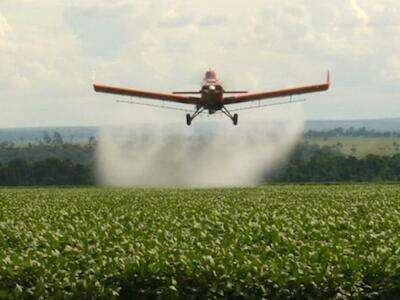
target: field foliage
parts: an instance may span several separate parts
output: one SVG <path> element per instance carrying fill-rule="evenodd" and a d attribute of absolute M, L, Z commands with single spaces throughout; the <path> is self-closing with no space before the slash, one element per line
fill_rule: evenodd
<path fill-rule="evenodd" d="M 286 185 L 255 188 L 199 190 L 162 189 L 158 190 L 93 188 L 81 189 L 0 189 L 0 299 L 58 299 L 167 298 L 197 299 L 201 298 L 274 299 L 391 299 L 400 297 L 400 187 L 396 185 L 379 185 L 299 186 Z"/>

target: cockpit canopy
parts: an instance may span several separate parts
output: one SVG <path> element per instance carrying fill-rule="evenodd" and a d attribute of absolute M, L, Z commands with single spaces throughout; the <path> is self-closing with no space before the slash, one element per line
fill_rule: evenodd
<path fill-rule="evenodd" d="M 206 72 L 205 77 L 206 80 L 214 81 L 218 78 L 217 77 L 215 72 L 211 70 L 210 70 Z"/>

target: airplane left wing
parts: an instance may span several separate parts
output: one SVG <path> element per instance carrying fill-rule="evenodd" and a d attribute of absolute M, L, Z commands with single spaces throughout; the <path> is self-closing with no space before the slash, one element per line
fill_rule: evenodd
<path fill-rule="evenodd" d="M 173 94 L 156 92 L 140 90 L 128 88 L 104 85 L 94 83 L 93 86 L 95 91 L 97 92 L 113 94 L 135 97 L 152 99 L 166 101 L 175 102 L 185 104 L 197 104 L 201 99 L 197 97 L 177 95 Z"/>
<path fill-rule="evenodd" d="M 223 100 L 223 104 L 233 104 L 265 99 L 281 97 L 297 95 L 308 93 L 312 93 L 316 92 L 325 91 L 329 89 L 330 85 L 330 76 L 328 71 L 326 82 L 320 84 L 303 86 L 285 89 L 269 91 L 256 93 L 251 93 L 229 97 L 225 97 Z"/>

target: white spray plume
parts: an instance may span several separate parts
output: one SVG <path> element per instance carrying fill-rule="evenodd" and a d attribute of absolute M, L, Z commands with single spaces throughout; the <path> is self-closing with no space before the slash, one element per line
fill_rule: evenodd
<path fill-rule="evenodd" d="M 266 176 L 271 174 L 287 157 L 297 142 L 303 128 L 302 106 L 295 105 L 290 109 L 276 109 L 270 110 L 269 117 L 273 112 L 273 120 L 254 122 L 244 117 L 236 128 L 226 117 L 218 117 L 218 121 L 196 119 L 191 127 L 187 127 L 184 123 L 176 125 L 124 125 L 102 128 L 100 132 L 97 159 L 98 180 L 100 184 L 116 186 L 165 186 L 201 187 L 246 186 L 259 184 Z M 269 116 L 264 114 L 264 119 Z"/>

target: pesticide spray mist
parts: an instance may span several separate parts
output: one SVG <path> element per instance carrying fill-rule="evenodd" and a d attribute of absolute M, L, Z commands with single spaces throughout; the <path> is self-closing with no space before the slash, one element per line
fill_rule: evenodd
<path fill-rule="evenodd" d="M 244 120 L 235 128 L 226 117 L 217 117 L 219 120 L 196 120 L 191 128 L 183 124 L 167 125 L 124 125 L 108 127 L 103 127 L 100 132 L 97 159 L 98 180 L 101 184 L 115 186 L 149 186 L 172 187 L 211 187 L 256 185 L 273 172 L 287 157 L 297 142 L 303 128 L 302 107 L 298 106 L 289 110 L 273 110 L 274 119 L 267 121 L 258 121 Z"/>

